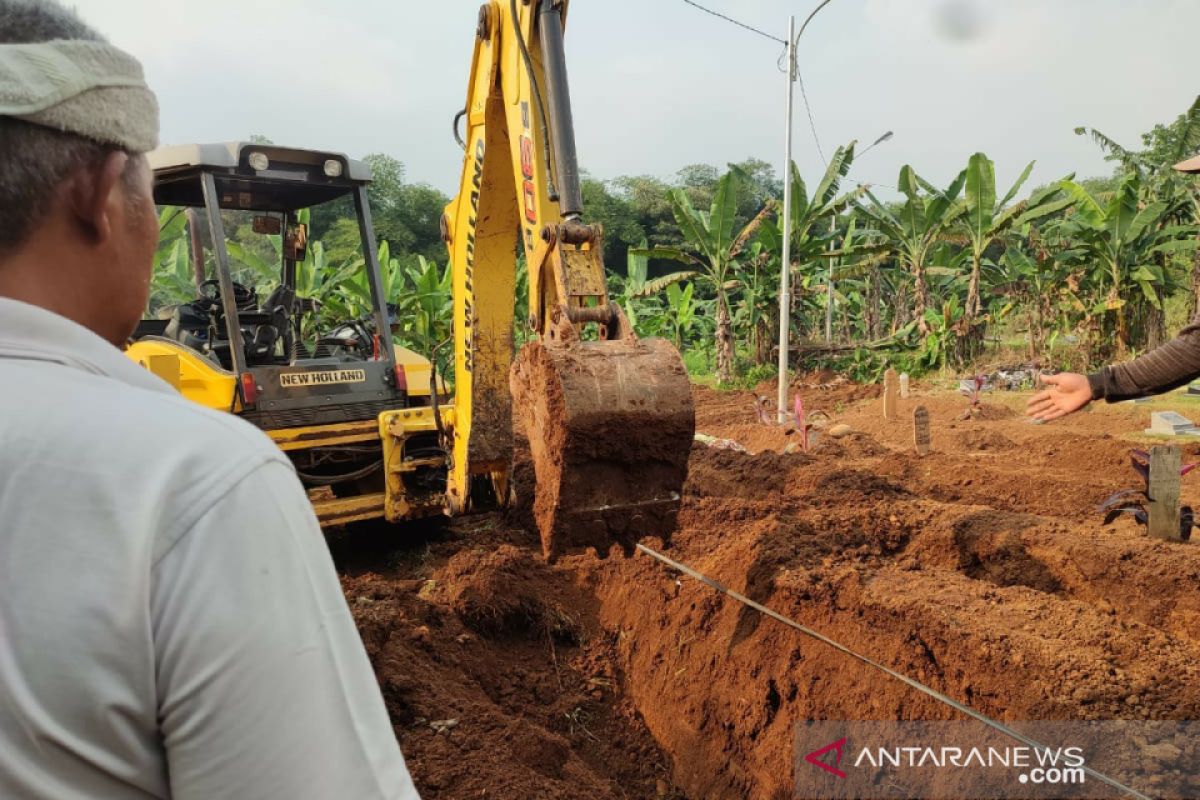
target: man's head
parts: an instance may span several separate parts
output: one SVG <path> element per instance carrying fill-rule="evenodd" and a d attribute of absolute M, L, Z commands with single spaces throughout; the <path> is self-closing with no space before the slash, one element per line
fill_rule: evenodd
<path fill-rule="evenodd" d="M 0 294 L 47 308 L 79 322 L 115 344 L 127 339 L 145 307 L 157 234 L 151 175 L 142 151 L 152 145 L 145 130 L 157 127 L 156 108 L 145 88 L 112 89 L 112 75 L 131 70 L 132 59 L 105 47 L 103 38 L 54 0 L 0 0 L 0 66 L 19 49 L 5 46 L 53 42 L 64 47 L 63 53 L 41 54 L 0 75 Z M 29 79 L 30 65 L 44 65 L 49 77 Z M 84 77 L 64 87 L 58 75 L 78 72 Z M 55 70 L 54 57 L 67 60 L 67 69 Z M 89 84 L 88 69 L 98 74 Z"/>

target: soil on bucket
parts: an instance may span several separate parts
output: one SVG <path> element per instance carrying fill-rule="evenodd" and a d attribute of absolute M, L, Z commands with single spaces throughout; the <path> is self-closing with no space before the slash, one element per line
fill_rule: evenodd
<path fill-rule="evenodd" d="M 851 432 L 819 439 L 807 453 L 788 448 L 795 436 L 757 420 L 753 393 L 694 392 L 699 432 L 741 443 L 749 452 L 698 443 L 692 448 L 679 525 L 667 554 L 766 606 L 998 719 L 1196 719 L 1200 706 L 1200 548 L 1152 540 L 1128 517 L 1106 526 L 1094 506 L 1109 494 L 1137 482 L 1128 465 L 1129 436 L 1148 426 L 1149 410 L 1134 406 L 1106 406 L 1048 425 L 1030 425 L 1018 411 L 1023 398 L 989 398 L 986 412 L 962 420 L 965 403 L 955 392 L 918 391 L 889 422 L 873 389 L 825 380 L 801 391 L 809 408 L 827 391 L 830 420 Z M 956 719 L 957 712 L 640 555 L 627 559 L 571 553 L 548 565 L 520 507 L 511 512 L 456 520 L 435 536 L 416 537 L 387 528 L 371 535 L 392 543 L 363 559 L 361 544 L 339 553 L 346 587 L 417 786 L 430 798 L 792 798 L 794 725 L 808 719 Z M 932 453 L 920 458 L 913 449 L 911 410 L 919 402 L 931 413 Z M 1183 503 L 1200 506 L 1200 472 L 1183 482 Z M 515 469 L 518 493 L 527 494 L 532 471 L 526 458 Z"/>
<path fill-rule="evenodd" d="M 677 351 L 663 340 L 587 342 L 550 346 L 534 343 L 524 346 L 511 370 L 510 381 L 519 418 L 516 424 L 527 433 L 537 479 L 532 512 L 542 539 L 544 555 L 550 558 L 569 550 L 591 547 L 603 555 L 615 541 L 628 551 L 639 536 L 674 528 L 694 430 L 693 402 L 687 375 Z"/>

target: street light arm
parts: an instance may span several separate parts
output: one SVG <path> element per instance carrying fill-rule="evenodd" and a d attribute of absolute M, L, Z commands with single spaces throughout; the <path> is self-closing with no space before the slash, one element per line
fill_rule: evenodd
<path fill-rule="evenodd" d="M 826 6 L 833 0 L 823 0 L 810 14 L 805 20 L 801 26 L 799 33 L 795 36 L 795 41 L 798 42 L 799 38 L 803 35 L 804 31 L 813 18 Z"/>

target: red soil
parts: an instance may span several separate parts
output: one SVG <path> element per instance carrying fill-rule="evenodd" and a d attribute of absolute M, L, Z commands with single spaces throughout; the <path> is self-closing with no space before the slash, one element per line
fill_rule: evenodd
<path fill-rule="evenodd" d="M 771 607 L 998 719 L 1195 719 L 1200 712 L 1200 551 L 1194 545 L 1150 541 L 1131 520 L 1103 526 L 1094 506 L 1113 491 L 1134 484 L 1122 435 L 1146 428 L 1149 410 L 1129 405 L 1103 408 L 1042 427 L 1018 415 L 1019 401 L 990 397 L 981 414 L 963 421 L 964 400 L 943 392 L 902 401 L 900 420 L 884 422 L 874 386 L 802 387 L 806 405 L 853 429 L 845 438 L 821 437 L 809 453 L 785 452 L 799 437 L 756 422 L 752 394 L 696 390 L 697 431 L 742 442 L 752 454 L 695 446 L 672 556 Z M 569 555 L 549 566 L 540 559 L 537 536 L 516 512 L 460 520 L 436 535 L 414 530 L 369 532 L 334 546 L 345 575 L 345 588 L 377 671 L 414 779 L 428 798 L 782 798 L 791 797 L 793 724 L 806 719 L 955 719 L 950 709 L 667 570 L 643 555 L 630 559 Z M 933 453 L 920 459 L 912 448 L 911 408 L 918 402 L 931 412 Z M 1184 479 L 1183 501 L 1200 505 L 1200 479 Z"/>

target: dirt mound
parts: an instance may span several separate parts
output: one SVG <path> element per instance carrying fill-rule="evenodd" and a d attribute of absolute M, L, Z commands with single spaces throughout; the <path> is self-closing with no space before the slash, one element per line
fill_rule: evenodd
<path fill-rule="evenodd" d="M 983 403 L 974 409 L 971 414 L 972 419 L 984 421 L 1010 420 L 1017 417 L 1018 413 L 1012 409 L 1004 406 L 987 403 Z"/>
<path fill-rule="evenodd" d="M 779 453 L 770 451 L 754 454 L 707 446 L 698 443 L 693 447 L 690 465 L 689 480 L 685 487 L 685 493 L 716 493 L 726 497 L 751 498 L 765 498 L 779 492 L 792 471 L 811 462 L 811 457 L 801 453 Z"/>
<path fill-rule="evenodd" d="M 545 593 L 545 587 L 553 581 L 548 566 L 526 549 L 503 545 L 494 551 L 465 551 L 452 556 L 439 575 L 440 579 L 432 583 L 429 594 L 453 610 L 467 627 L 483 635 L 494 636 L 509 633 L 546 633 L 561 641 L 576 643 L 582 635 L 581 627 L 558 599 Z"/>
<path fill-rule="evenodd" d="M 633 704 L 623 694 L 623 676 L 616 661 L 612 634 L 600 629 L 571 590 L 571 578 L 529 560 L 528 554 L 506 546 L 493 553 L 470 550 L 446 558 L 438 552 L 425 560 L 439 563 L 427 581 L 368 574 L 343 578 L 343 586 L 374 667 L 409 768 L 423 797 L 450 798 L 500 797 L 623 800 L 630 797 L 676 797 L 670 784 L 669 759 L 659 750 Z M 489 518 L 491 528 L 502 528 L 499 518 Z M 520 589 L 514 602 L 503 594 Z M 567 613 L 570 623 L 555 627 Z"/>
<path fill-rule="evenodd" d="M 756 421 L 753 392 L 695 391 L 701 432 L 761 444 L 756 453 L 693 445 L 677 533 L 667 555 L 962 702 L 1000 719 L 1195 719 L 1200 709 L 1200 547 L 1152 541 L 1129 519 L 1104 527 L 1094 504 L 1133 480 L 1123 433 L 1147 427 L 1149 411 L 1135 406 L 1101 407 L 1050 425 L 1030 425 L 1020 413 L 1023 396 L 992 396 L 978 417 L 961 421 L 965 401 L 955 393 L 926 390 L 902 402 L 897 419 L 884 420 L 877 399 L 845 401 L 833 416 L 855 432 L 843 438 L 822 437 L 808 453 L 783 452 L 797 437 Z M 546 565 L 520 505 L 513 513 L 456 519 L 446 533 L 398 554 L 373 553 L 392 573 L 345 576 L 345 586 L 418 787 L 427 797 L 791 798 L 794 725 L 805 719 L 951 719 L 957 716 L 944 706 L 641 555 L 627 560 L 575 554 Z M 930 412 L 934 451 L 922 459 L 913 452 L 912 410 L 920 403 Z M 815 398 L 876 389 L 839 384 L 832 389 L 804 388 L 806 407 L 823 407 Z M 1182 502 L 1200 507 L 1200 480 L 1184 479 Z M 520 500 L 530 477 L 526 454 L 514 480 Z"/>
<path fill-rule="evenodd" d="M 884 421 L 876 401 L 858 403 L 841 415 L 870 444 L 854 451 L 840 440 L 822 441 L 806 456 L 696 452 L 673 556 L 739 591 L 990 715 L 1008 719 L 1188 718 L 1200 708 L 1200 600 L 1193 588 L 1200 579 L 1200 550 L 1150 541 L 1129 523 L 1102 530 L 1093 504 L 1128 480 L 1127 443 L 1085 432 L 1098 427 L 1094 418 L 1052 426 L 1030 426 L 1015 408 L 987 404 L 975 419 L 957 420 L 965 408 L 961 398 L 949 393 L 904 400 L 898 419 Z M 685 579 L 677 588 L 670 572 L 636 561 L 613 565 L 597 585 L 604 624 L 630 632 L 631 645 L 621 650 L 632 691 L 652 731 L 673 755 L 676 778 L 690 797 L 790 797 L 793 725 L 803 719 L 954 719 L 950 710 Z M 930 409 L 935 453 L 919 459 L 912 450 L 911 410 L 918 402 Z M 1127 425 L 1118 408 L 1107 424 Z"/>
<path fill-rule="evenodd" d="M 841 438 L 836 438 L 825 431 L 819 431 L 815 445 L 810 452 L 823 458 L 865 458 L 881 456 L 891 452 L 868 434 L 853 432 Z"/>
<path fill-rule="evenodd" d="M 1001 451 L 1010 450 L 1018 446 L 1012 440 L 997 431 L 988 429 L 970 429 L 958 433 L 955 437 L 960 448 L 969 451 Z"/>

